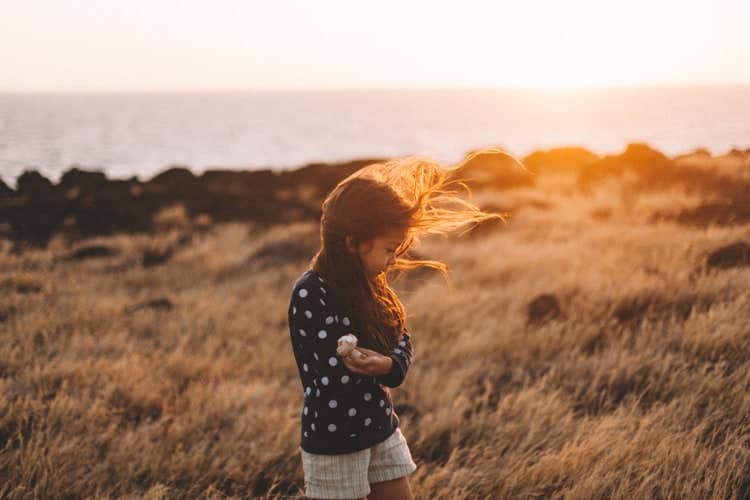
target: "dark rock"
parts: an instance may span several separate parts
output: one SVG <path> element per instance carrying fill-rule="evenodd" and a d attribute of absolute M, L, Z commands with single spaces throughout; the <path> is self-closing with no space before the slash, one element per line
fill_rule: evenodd
<path fill-rule="evenodd" d="M 30 282 L 20 282 L 16 284 L 16 291 L 21 294 L 38 293 L 42 291 L 42 286 L 36 283 Z"/>
<path fill-rule="evenodd" d="M 542 294 L 530 301 L 527 307 L 527 324 L 534 324 L 538 325 L 543 324 L 551 320 L 564 317 L 564 316 L 559 306 L 557 298 L 551 294 Z"/>
<path fill-rule="evenodd" d="M 182 191 L 194 189 L 198 183 L 195 175 L 186 167 L 175 166 L 160 173 L 147 182 L 149 184 L 156 185 L 168 191 Z"/>
<path fill-rule="evenodd" d="M 31 198 L 38 198 L 49 195 L 53 189 L 51 181 L 42 175 L 36 170 L 25 170 L 17 179 L 18 193 Z"/>
<path fill-rule="evenodd" d="M 125 313 L 129 314 L 139 310 L 149 308 L 159 310 L 169 310 L 173 309 L 173 303 L 169 299 L 165 298 L 156 298 L 158 299 L 153 299 L 142 302 L 125 307 Z"/>
<path fill-rule="evenodd" d="M 691 155 L 707 159 L 712 158 L 712 154 L 711 153 L 708 149 L 704 148 L 695 148 L 691 153 Z"/>
<path fill-rule="evenodd" d="M 745 199 L 731 200 L 723 202 L 712 202 L 703 204 L 697 207 L 686 209 L 681 211 L 675 215 L 663 214 L 658 212 L 653 215 L 652 221 L 663 220 L 674 220 L 679 223 L 692 226 L 702 227 L 706 227 L 710 225 L 720 225 L 724 226 L 729 225 L 744 224 L 750 221 L 750 198 Z"/>
<path fill-rule="evenodd" d="M 154 229 L 153 217 L 164 208 L 180 204 L 184 205 L 188 221 L 201 216 L 215 223 L 234 221 L 251 221 L 263 226 L 307 220 L 319 220 L 323 198 L 344 177 L 375 160 L 364 159 L 338 164 L 311 164 L 295 170 L 280 172 L 268 170 L 244 171 L 210 170 L 197 177 L 186 167 L 173 167 L 142 184 L 135 177 L 127 180 L 108 180 L 102 172 L 87 172 L 75 167 L 65 173 L 56 187 L 36 171 L 25 171 L 18 179 L 19 193 L 0 205 L 0 224 L 8 224 L 7 236 L 13 241 L 45 248 L 53 234 L 63 230 L 70 239 L 121 233 L 149 232 Z"/>
<path fill-rule="evenodd" d="M 675 178 L 675 174 L 680 168 L 661 152 L 652 148 L 648 145 L 643 143 L 632 143 L 627 146 L 625 151 L 619 155 L 608 155 L 600 159 L 583 165 L 578 174 L 578 182 L 581 187 L 586 187 L 607 177 L 614 176 L 620 176 L 627 171 L 634 172 L 639 178 L 639 186 L 654 187 L 654 183 L 666 179 L 671 180 Z"/>
<path fill-rule="evenodd" d="M 16 309 L 15 306 L 4 306 L 0 307 L 0 323 L 2 323 L 6 322 L 16 313 Z"/>
<path fill-rule="evenodd" d="M 144 250 L 141 260 L 141 265 L 145 268 L 163 264 L 168 261 L 173 254 L 174 249 L 171 245 L 164 248 L 151 248 Z"/>
<path fill-rule="evenodd" d="M 192 244 L 194 240 L 194 234 L 191 232 L 182 232 L 178 237 L 175 243 L 178 247 L 183 247 L 188 246 Z"/>
<path fill-rule="evenodd" d="M 584 148 L 574 147 L 565 147 L 561 148 L 555 148 L 544 151 L 536 151 L 527 156 L 523 160 L 523 164 L 531 171 L 537 174 L 542 174 L 550 172 L 567 172 L 576 173 L 587 165 L 599 159 L 598 155 Z"/>
<path fill-rule="evenodd" d="M 0 282 L 0 291 L 4 294 L 12 293 L 13 292 L 21 294 L 40 293 L 43 288 L 41 284 L 33 280 L 22 277 L 16 278 L 8 278 Z"/>
<path fill-rule="evenodd" d="M 0 199 L 9 198 L 10 198 L 14 197 L 18 195 L 18 193 L 9 187 L 5 182 L 0 179 Z"/>
<path fill-rule="evenodd" d="M 651 147 L 645 143 L 630 143 L 626 148 L 625 152 L 620 155 L 620 158 L 625 161 L 640 165 L 648 165 L 657 164 L 669 161 L 669 158 L 661 152 Z"/>
<path fill-rule="evenodd" d="M 459 167 L 450 173 L 448 178 L 453 181 L 461 180 L 470 188 L 510 189 L 514 188 L 532 186 L 535 181 L 535 174 L 504 154 L 490 152 L 473 156 L 474 152 L 470 152 Z"/>
<path fill-rule="evenodd" d="M 621 301 L 615 309 L 614 313 L 619 322 L 627 322 L 637 320 L 644 316 L 651 304 L 651 298 L 635 297 L 631 297 Z"/>
<path fill-rule="evenodd" d="M 272 192 L 277 186 L 278 175 L 269 169 L 255 170 L 223 170 L 216 169 L 205 171 L 200 178 L 203 187 L 211 191 L 229 193 L 234 192 L 238 193 L 253 192 L 263 192 L 265 193 Z"/>
<path fill-rule="evenodd" d="M 27 203 L 0 208 L 1 217 L 10 221 L 10 230 L 8 234 L 12 240 L 25 243 L 30 247 L 45 247 L 52 235 L 61 225 L 64 219 L 64 209 L 62 204 L 52 197 L 45 196 L 40 199 L 27 201 Z"/>
<path fill-rule="evenodd" d="M 108 180 L 104 172 L 98 171 L 86 171 L 73 167 L 62 175 L 59 185 L 67 194 L 72 189 L 77 188 L 80 193 L 87 193 L 96 191 L 106 187 Z"/>
<path fill-rule="evenodd" d="M 338 182 L 365 166 L 370 164 L 385 161 L 385 159 L 377 158 L 356 160 L 339 164 L 311 163 L 296 169 L 285 170 L 277 174 L 280 185 L 287 186 L 309 186 L 315 188 L 317 196 L 322 198 L 335 187 Z"/>
<path fill-rule="evenodd" d="M 746 153 L 742 150 L 737 148 L 733 148 L 729 151 L 728 156 L 741 159 L 744 158 L 745 154 Z"/>
<path fill-rule="evenodd" d="M 707 268 L 713 268 L 724 269 L 736 267 L 743 267 L 750 266 L 750 245 L 742 241 L 740 241 L 720 248 L 710 253 L 707 258 L 706 263 Z"/>
<path fill-rule="evenodd" d="M 118 255 L 120 253 L 118 249 L 103 245 L 87 245 L 77 249 L 67 257 L 67 260 L 85 260 L 95 258 L 110 257 Z"/>

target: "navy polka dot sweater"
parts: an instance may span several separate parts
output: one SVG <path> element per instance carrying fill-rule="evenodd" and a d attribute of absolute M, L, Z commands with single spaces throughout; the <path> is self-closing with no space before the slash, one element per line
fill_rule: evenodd
<path fill-rule="evenodd" d="M 304 400 L 301 412 L 301 448 L 309 453 L 324 454 L 342 454 L 366 449 L 387 439 L 399 425 L 399 419 L 393 408 L 390 392 L 386 387 L 398 387 L 403 381 L 414 356 L 408 333 L 404 332 L 398 346 L 389 354 L 393 361 L 392 369 L 388 374 L 377 376 L 363 376 L 350 371 L 336 353 L 338 338 L 350 332 L 360 338 L 359 327 L 347 314 L 331 287 L 314 270 L 307 270 L 298 278 L 293 287 L 288 313 L 289 334 L 302 385 Z"/>

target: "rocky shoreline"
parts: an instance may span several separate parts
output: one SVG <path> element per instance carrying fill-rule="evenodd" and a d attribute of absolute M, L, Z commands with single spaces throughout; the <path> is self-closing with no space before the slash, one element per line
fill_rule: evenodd
<path fill-rule="evenodd" d="M 109 180 L 103 172 L 70 168 L 56 185 L 35 170 L 27 170 L 17 178 L 17 191 L 0 181 L 0 236 L 13 241 L 16 248 L 27 246 L 44 248 L 53 235 L 61 234 L 70 241 L 120 232 L 149 232 L 157 227 L 156 215 L 170 207 L 181 206 L 190 221 L 200 220 L 208 224 L 232 221 L 251 221 L 262 226 L 319 219 L 321 204 L 326 194 L 343 178 L 367 164 L 385 159 L 369 158 L 334 164 L 316 163 L 286 171 L 258 170 L 209 170 L 198 176 L 183 167 L 169 168 L 143 183 L 135 177 L 125 180 Z M 533 185 L 539 176 L 553 173 L 574 175 L 580 188 L 584 190 L 606 178 L 630 173 L 631 187 L 638 190 L 661 189 L 677 185 L 690 190 L 703 192 L 724 201 L 707 203 L 692 213 L 677 214 L 678 222 L 707 224 L 712 223 L 724 224 L 750 222 L 750 150 L 734 150 L 722 157 L 714 157 L 703 149 L 671 158 L 643 143 L 631 143 L 621 154 L 600 156 L 580 147 L 567 147 L 535 152 L 521 159 L 528 170 L 524 171 L 498 155 L 483 155 L 467 163 L 456 175 L 467 180 L 470 188 L 500 190 Z M 731 158 L 745 175 L 738 177 L 711 167 L 714 161 Z"/>

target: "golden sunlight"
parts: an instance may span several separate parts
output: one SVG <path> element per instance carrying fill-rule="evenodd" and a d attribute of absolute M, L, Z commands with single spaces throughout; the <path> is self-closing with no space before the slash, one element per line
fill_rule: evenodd
<path fill-rule="evenodd" d="M 684 69 L 693 58 L 701 55 L 700 38 L 691 35 L 691 30 L 710 21 L 710 14 L 688 5 L 678 5 L 671 1 L 651 6 L 640 0 L 626 6 L 603 5 L 592 0 L 577 0 L 563 3 L 519 2 L 511 7 L 498 3 L 493 13 L 476 24 L 463 26 L 457 44 L 466 41 L 462 49 L 481 71 L 473 70 L 473 76 L 482 80 L 479 84 L 496 87 L 507 86 L 534 89 L 550 90 L 674 81 L 690 71 Z M 680 18 L 681 23 L 671 25 L 667 20 Z M 477 35 L 486 43 L 479 49 Z M 484 35 L 471 34 L 473 30 L 482 30 Z M 497 19 L 513 20 L 501 24 Z"/>

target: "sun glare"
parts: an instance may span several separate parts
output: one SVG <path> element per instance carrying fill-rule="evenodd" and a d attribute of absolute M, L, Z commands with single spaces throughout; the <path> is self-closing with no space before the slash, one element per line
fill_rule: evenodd
<path fill-rule="evenodd" d="M 465 43 L 461 50 L 476 62 L 482 61 L 481 70 L 474 73 L 484 84 L 501 87 L 507 86 L 539 90 L 559 90 L 674 81 L 694 74 L 687 69 L 704 50 L 699 37 L 691 36 L 691 27 L 710 21 L 699 9 L 669 0 L 661 4 L 634 0 L 635 5 L 606 5 L 590 0 L 572 0 L 568 2 L 525 2 L 511 7 L 497 3 L 493 14 L 466 29 L 466 36 L 459 37 L 460 43 Z M 664 20 L 679 16 L 681 23 L 665 25 Z M 512 19 L 516 22 L 499 23 L 497 19 Z M 479 30 L 480 35 L 471 34 L 471 30 Z"/>

